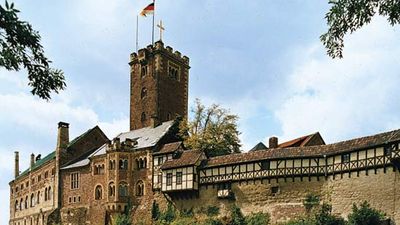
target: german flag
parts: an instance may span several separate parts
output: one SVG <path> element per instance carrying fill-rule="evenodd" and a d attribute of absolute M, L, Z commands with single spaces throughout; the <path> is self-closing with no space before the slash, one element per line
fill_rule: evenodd
<path fill-rule="evenodd" d="M 154 7 L 155 9 L 154 4 L 155 3 L 152 3 L 150 4 L 141 11 L 140 15 L 145 17 L 150 14 L 153 14 L 154 12 Z"/>

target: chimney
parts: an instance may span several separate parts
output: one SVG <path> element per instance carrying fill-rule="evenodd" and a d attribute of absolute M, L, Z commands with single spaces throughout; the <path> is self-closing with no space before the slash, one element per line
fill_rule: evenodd
<path fill-rule="evenodd" d="M 160 125 L 160 122 L 157 116 L 151 116 L 150 121 L 150 125 L 153 129 L 154 128 Z"/>
<path fill-rule="evenodd" d="M 30 159 L 30 169 L 32 170 L 33 167 L 35 163 L 35 156 L 32 152 Z"/>
<path fill-rule="evenodd" d="M 270 137 L 269 140 L 269 148 L 277 148 L 278 146 L 278 138 L 276 137 Z"/>
<path fill-rule="evenodd" d="M 66 149 L 69 143 L 69 124 L 64 122 L 59 122 L 58 125 L 58 131 L 57 144 L 57 148 Z"/>
<path fill-rule="evenodd" d="M 19 152 L 17 151 L 13 152 L 15 153 L 15 169 L 14 174 L 15 172 L 15 177 L 16 179 L 19 175 Z"/>

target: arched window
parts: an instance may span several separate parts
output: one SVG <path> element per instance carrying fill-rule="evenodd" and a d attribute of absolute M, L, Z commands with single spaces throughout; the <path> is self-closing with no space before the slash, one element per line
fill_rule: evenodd
<path fill-rule="evenodd" d="M 21 198 L 20 202 L 19 209 L 22 210 L 24 205 L 23 203 L 23 199 Z"/>
<path fill-rule="evenodd" d="M 141 114 L 141 120 L 142 122 L 146 120 L 146 114 L 147 113 L 143 112 Z"/>
<path fill-rule="evenodd" d="M 40 191 L 37 192 L 37 197 L 36 204 L 39 204 L 40 202 Z"/>
<path fill-rule="evenodd" d="M 18 211 L 19 205 L 18 200 L 16 200 L 15 203 L 15 211 Z"/>
<path fill-rule="evenodd" d="M 141 91 L 141 99 L 145 98 L 147 95 L 147 88 L 143 87 Z"/>
<path fill-rule="evenodd" d="M 35 205 L 35 199 L 34 194 L 31 194 L 30 201 L 30 207 L 34 207 Z"/>
<path fill-rule="evenodd" d="M 96 185 L 95 192 L 95 199 L 98 200 L 102 199 L 102 188 L 99 184 L 97 187 Z"/>
<path fill-rule="evenodd" d="M 109 163 L 109 169 L 111 170 L 115 169 L 115 161 L 114 160 L 110 160 Z"/>
<path fill-rule="evenodd" d="M 49 186 L 48 191 L 48 200 L 51 200 L 52 196 L 51 186 L 50 188 Z"/>
<path fill-rule="evenodd" d="M 147 158 L 145 156 L 143 162 L 144 160 L 144 163 L 143 168 L 147 168 Z"/>
<path fill-rule="evenodd" d="M 136 185 L 136 195 L 139 196 L 143 196 L 144 194 L 144 182 L 140 180 L 139 180 Z"/>
<path fill-rule="evenodd" d="M 113 182 L 110 182 L 109 185 L 109 196 L 115 196 L 115 186 Z"/>
<path fill-rule="evenodd" d="M 127 183 L 123 182 L 122 181 L 119 185 L 119 195 L 120 197 L 124 197 L 128 196 L 128 187 Z"/>
<path fill-rule="evenodd" d="M 119 162 L 119 169 L 123 170 L 127 170 L 128 168 L 128 160 L 126 159 L 120 159 Z"/>
<path fill-rule="evenodd" d="M 48 192 L 46 187 L 45 190 L 45 196 L 44 200 L 47 201 L 48 199 Z"/>
<path fill-rule="evenodd" d="M 147 66 L 144 66 L 144 64 L 141 68 L 141 78 L 145 77 L 147 74 Z"/>
<path fill-rule="evenodd" d="M 24 204 L 25 202 L 24 207 L 26 209 L 28 209 L 28 204 L 29 206 L 28 202 L 29 204 L 28 197 L 29 196 L 26 196 L 25 200 Z"/>

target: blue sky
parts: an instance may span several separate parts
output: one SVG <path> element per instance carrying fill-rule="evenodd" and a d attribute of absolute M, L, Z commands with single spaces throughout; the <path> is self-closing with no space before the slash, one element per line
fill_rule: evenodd
<path fill-rule="evenodd" d="M 318 37 L 327 29 L 324 16 L 329 7 L 327 1 L 313 0 L 270 1 L 263 0 L 241 1 L 236 0 L 222 1 L 185 1 L 181 0 L 167 1 L 158 0 L 156 4 L 156 20 L 162 19 L 166 29 L 163 42 L 191 58 L 189 91 L 190 105 L 196 97 L 207 104 L 218 103 L 240 117 L 239 126 L 244 151 L 261 141 L 267 142 L 268 136 L 277 135 L 281 141 L 319 131 L 328 143 L 400 128 L 399 100 L 400 67 L 399 58 L 400 50 L 399 29 L 388 25 L 384 18 L 375 17 L 370 25 L 346 37 L 344 59 L 334 60 L 327 57 Z M 53 150 L 56 142 L 57 121 L 65 121 L 71 124 L 71 138 L 98 124 L 110 138 L 120 132 L 128 130 L 129 102 L 129 55 L 135 48 L 136 14 L 150 2 L 143 0 L 84 0 L 54 1 L 47 0 L 29 1 L 17 0 L 16 7 L 22 11 L 19 17 L 30 22 L 41 34 L 46 53 L 54 62 L 54 66 L 65 71 L 68 89 L 47 102 L 30 95 L 25 71 L 15 73 L 0 69 L 0 171 L 0 194 L 2 199 L 8 199 L 8 183 L 13 177 L 13 152 L 19 149 L 22 169 L 27 168 L 30 153 L 45 154 Z M 151 18 L 139 18 L 139 45 L 143 48 L 151 42 Z M 6 224 L 8 219 L 8 204 L 3 204 L 0 208 L 0 224 Z"/>

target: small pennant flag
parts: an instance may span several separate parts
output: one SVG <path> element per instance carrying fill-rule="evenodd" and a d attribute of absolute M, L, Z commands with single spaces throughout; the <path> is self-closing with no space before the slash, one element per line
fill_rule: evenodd
<path fill-rule="evenodd" d="M 154 3 L 152 3 L 150 4 L 141 11 L 140 15 L 145 17 L 150 14 L 153 14 L 154 12 Z"/>

